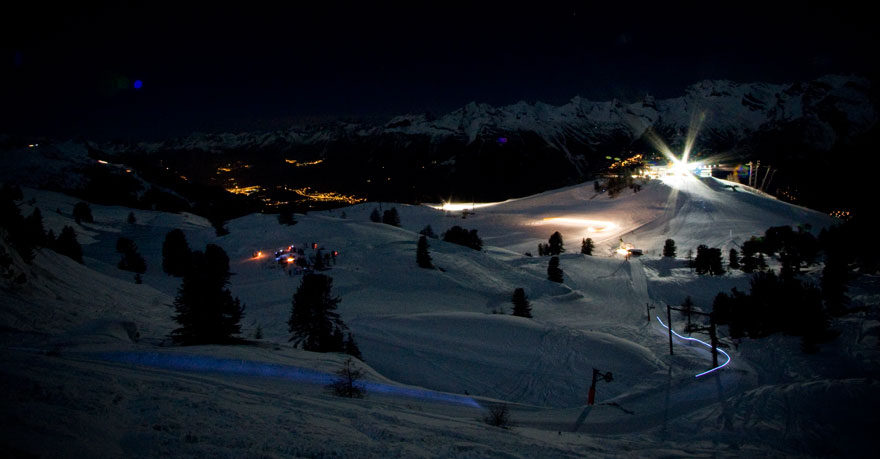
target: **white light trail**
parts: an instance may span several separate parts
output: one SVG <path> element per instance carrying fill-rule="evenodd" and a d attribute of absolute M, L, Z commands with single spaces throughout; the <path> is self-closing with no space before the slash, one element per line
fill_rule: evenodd
<path fill-rule="evenodd" d="M 729 355 L 722 349 L 718 348 L 717 351 L 723 354 L 727 358 L 726 362 L 716 367 L 701 373 L 695 375 L 695 378 L 697 378 L 713 372 L 722 368 L 726 366 L 730 363 L 731 359 Z M 674 331 L 670 329 L 672 333 L 677 337 L 683 340 L 691 341 L 695 341 L 707 347 L 711 350 L 712 346 L 709 344 L 696 338 L 683 336 Z M 667 325 L 663 323 L 659 316 L 656 316 L 659 323 L 665 328 L 669 329 Z"/>
<path fill-rule="evenodd" d="M 569 217 L 547 217 L 535 223 L 539 225 L 550 224 L 565 226 L 575 226 L 586 227 L 588 233 L 599 233 L 612 231 L 618 228 L 618 225 L 612 222 L 588 219 Z"/>

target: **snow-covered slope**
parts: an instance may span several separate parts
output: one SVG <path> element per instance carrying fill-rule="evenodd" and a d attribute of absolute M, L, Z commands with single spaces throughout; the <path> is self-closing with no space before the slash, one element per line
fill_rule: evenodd
<path fill-rule="evenodd" d="M 646 315 L 646 304 L 677 303 L 690 294 L 698 307 L 708 309 L 716 292 L 749 285 L 747 276 L 733 272 L 714 278 L 695 277 L 680 261 L 659 259 L 664 239 L 675 238 L 680 254 L 701 244 L 729 249 L 773 225 L 810 224 L 814 232 L 832 223 L 830 218 L 715 179 L 682 178 L 648 183 L 641 192 L 618 197 L 596 196 L 590 183 L 476 208 L 467 218 L 425 206 L 370 203 L 297 217 L 296 226 L 282 226 L 273 215 L 254 214 L 229 222 L 230 235 L 221 237 L 200 217 L 134 210 L 137 224 L 125 223 L 129 208 L 92 205 L 95 224 L 76 225 L 69 216 L 75 199 L 51 192 L 26 189 L 22 213 L 41 206 L 49 228 L 74 225 L 84 246 L 85 267 L 43 250 L 29 267 L 17 260 L 15 268 L 27 273 L 27 283 L 3 283 L 0 322 L 3 346 L 0 393 L 4 393 L 3 445 L 15 453 L 54 455 L 296 456 L 557 457 L 608 455 L 675 456 L 832 455 L 864 451 L 877 421 L 844 424 L 845 408 L 876 404 L 876 319 L 860 317 L 836 324 L 845 331 L 816 357 L 801 355 L 795 338 L 778 336 L 729 348 L 732 364 L 709 377 L 693 378 L 712 365 L 706 349 L 677 342 L 675 356 L 669 356 L 666 330 Z M 301 280 L 264 258 L 253 259 L 253 251 L 314 242 L 341 253 L 330 270 L 341 316 L 362 348 L 367 379 L 376 384 L 365 400 L 341 400 L 329 395 L 303 375 L 335 372 L 344 356 L 315 354 L 290 347 L 287 327 L 292 295 Z M 171 302 L 180 281 L 161 272 L 161 245 L 166 232 L 180 227 L 195 250 L 215 242 L 230 256 L 232 291 L 246 306 L 243 335 L 251 339 L 259 325 L 265 337 L 253 346 L 170 347 Z M 438 234 L 455 224 L 478 231 L 486 246 L 482 253 L 430 238 L 430 253 L 438 270 L 419 269 L 415 262 L 416 233 L 429 223 Z M 130 273 L 116 269 L 115 241 L 120 235 L 134 239 L 149 266 L 142 285 L 133 284 Z M 561 257 L 564 283 L 546 281 L 547 258 L 524 256 L 558 229 L 568 249 Z M 489 405 L 508 402 L 516 427 L 509 431 L 486 426 L 481 420 Z M 510 316 L 510 295 L 522 286 L 532 303 L 533 320 Z M 599 383 L 596 407 L 585 406 L 593 368 L 614 373 L 613 381 Z M 396 207 L 403 223 L 400 228 L 368 221 L 371 210 Z M 620 239 L 644 249 L 646 256 L 626 260 L 612 252 Z M 838 409 L 832 415 L 800 407 L 825 393 Z M 596 240 L 595 257 L 577 253 L 583 237 Z M 846 445 L 828 445 L 827 430 L 846 440 Z"/>

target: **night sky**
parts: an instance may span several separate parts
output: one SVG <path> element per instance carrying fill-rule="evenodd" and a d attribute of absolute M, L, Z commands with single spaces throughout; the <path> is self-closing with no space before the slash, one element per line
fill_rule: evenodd
<path fill-rule="evenodd" d="M 392 6 L 322 2 L 321 8 L 289 2 L 283 6 L 242 1 L 239 5 L 163 6 L 153 1 L 61 6 L 53 2 L 7 2 L 0 11 L 2 62 L 0 81 L 1 133 L 56 137 L 83 137 L 93 139 L 154 139 L 201 131 L 237 131 L 281 128 L 290 124 L 335 119 L 378 120 L 399 113 L 426 111 L 441 114 L 472 101 L 506 105 L 521 100 L 562 104 L 576 95 L 598 100 L 635 100 L 649 93 L 659 98 L 679 96 L 687 85 L 706 78 L 745 81 L 789 82 L 814 78 L 827 73 L 857 73 L 873 78 L 877 71 L 877 33 L 872 14 L 853 5 L 820 8 L 737 2 L 666 3 L 607 2 L 618 6 L 580 2 L 535 2 L 531 7 L 420 1 Z"/>

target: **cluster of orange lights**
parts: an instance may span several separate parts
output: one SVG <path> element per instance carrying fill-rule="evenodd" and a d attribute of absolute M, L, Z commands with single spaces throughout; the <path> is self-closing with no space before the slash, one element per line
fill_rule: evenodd
<path fill-rule="evenodd" d="M 234 194 L 249 195 L 260 191 L 263 189 L 259 186 L 255 186 L 243 187 L 235 186 L 230 188 L 226 188 L 226 192 L 227 191 Z"/>
<path fill-rule="evenodd" d="M 327 202 L 331 201 L 344 202 L 348 204 L 354 204 L 365 201 L 366 199 L 357 197 L 350 195 L 344 195 L 334 192 L 322 192 L 314 191 L 309 187 L 303 187 L 305 188 L 294 189 L 293 191 L 298 194 L 309 199 L 317 201 L 325 201 Z"/>
<path fill-rule="evenodd" d="M 289 164 L 293 165 L 297 167 L 304 167 L 316 165 L 323 163 L 323 159 L 315 160 L 311 161 L 299 162 L 298 160 L 290 159 L 285 159 L 285 162 Z"/>
<path fill-rule="evenodd" d="M 843 220 L 847 220 L 852 217 L 852 213 L 850 211 L 844 210 L 836 210 L 831 212 L 830 211 L 830 216 Z"/>
<path fill-rule="evenodd" d="M 613 169 L 623 167 L 625 167 L 641 163 L 643 158 L 643 154 L 637 154 L 637 155 L 621 160 L 616 161 L 609 166 L 609 169 Z"/>

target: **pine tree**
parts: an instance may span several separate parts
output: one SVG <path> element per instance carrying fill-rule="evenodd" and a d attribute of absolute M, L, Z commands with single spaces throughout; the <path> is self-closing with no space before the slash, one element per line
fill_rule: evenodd
<path fill-rule="evenodd" d="M 344 342 L 343 352 L 362 361 L 364 360 L 361 352 L 358 346 L 355 341 L 352 333 L 348 333 Z"/>
<path fill-rule="evenodd" d="M 168 274 L 173 276 L 180 277 L 184 275 L 187 269 L 191 255 L 191 251 L 186 240 L 185 234 L 179 229 L 175 229 L 168 232 L 163 243 L 162 250 L 163 261 L 162 262 L 163 271 Z"/>
<path fill-rule="evenodd" d="M 532 317 L 530 304 L 527 298 L 523 288 L 516 288 L 512 297 L 513 308 L 512 315 L 521 317 L 530 318 Z"/>
<path fill-rule="evenodd" d="M 477 234 L 477 230 L 474 229 L 469 231 L 457 225 L 452 227 L 443 234 L 443 239 L 444 241 L 468 247 L 478 251 L 482 250 L 482 241 Z"/>
<path fill-rule="evenodd" d="M 429 269 L 433 269 L 434 267 L 432 263 L 432 260 L 428 251 L 429 247 L 426 236 L 425 235 L 421 235 L 418 240 L 416 253 L 416 257 L 417 265 L 422 268 Z"/>
<path fill-rule="evenodd" d="M 693 331 L 693 326 L 691 322 L 691 317 L 694 310 L 694 304 L 690 296 L 687 296 L 681 305 L 681 312 L 686 315 L 686 321 L 687 319 L 685 331 L 689 332 Z"/>
<path fill-rule="evenodd" d="M 740 261 L 742 270 L 747 273 L 751 273 L 758 269 L 758 259 L 756 256 L 760 249 L 760 242 L 753 237 L 749 240 L 744 242 L 742 245 L 742 255 Z"/>
<path fill-rule="evenodd" d="M 419 234 L 427 236 L 427 237 L 436 239 L 438 237 L 433 230 L 430 224 L 424 227 L 419 233 Z"/>
<path fill-rule="evenodd" d="M 709 270 L 708 250 L 709 250 L 708 246 L 702 244 L 697 247 L 696 256 L 693 262 L 693 267 L 695 272 L 700 275 L 707 274 Z"/>
<path fill-rule="evenodd" d="M 280 211 L 278 218 L 278 222 L 283 225 L 291 226 L 298 223 L 295 218 L 292 208 L 285 206 Z"/>
<path fill-rule="evenodd" d="M 228 269 L 228 255 L 218 246 L 209 243 L 204 253 L 200 251 L 192 251 L 189 264 L 174 302 L 176 314 L 173 319 L 181 326 L 172 332 L 172 339 L 177 343 L 186 345 L 199 344 L 220 344 L 233 342 L 237 339 L 234 335 L 240 334 L 240 323 L 244 309 L 238 298 L 234 298 L 228 288 L 230 273 Z"/>
<path fill-rule="evenodd" d="M 300 285 L 293 296 L 291 314 L 288 322 L 289 330 L 292 334 L 290 341 L 294 342 L 296 346 L 302 345 L 305 350 L 320 352 L 336 352 L 343 351 L 344 344 L 338 344 L 342 340 L 337 340 L 333 335 L 341 329 L 347 328 L 341 320 L 336 310 L 338 304 L 341 300 L 331 295 L 332 278 L 322 274 L 311 274 L 303 277 Z"/>
<path fill-rule="evenodd" d="M 351 358 L 348 358 L 344 363 L 342 368 L 336 372 L 338 379 L 325 387 L 333 394 L 340 397 L 357 398 L 363 398 L 366 393 L 364 385 L 358 382 L 363 376 L 362 371 L 355 366 Z"/>
<path fill-rule="evenodd" d="M 843 254 L 836 250 L 826 250 L 826 254 L 825 261 L 821 276 L 820 283 L 823 299 L 828 312 L 834 315 L 842 315 L 845 311 L 845 305 L 850 301 L 846 294 L 847 290 L 847 285 L 850 275 L 849 267 Z"/>
<path fill-rule="evenodd" d="M 581 254 L 590 255 L 591 257 L 594 247 L 594 243 L 592 239 L 591 238 L 587 238 L 582 240 Z"/>
<path fill-rule="evenodd" d="M 43 219 L 39 208 L 35 208 L 29 217 L 24 218 L 24 232 L 29 241 L 32 246 L 46 246 L 47 241 L 46 234 L 43 223 Z"/>
<path fill-rule="evenodd" d="M 83 202 L 78 202 L 74 205 L 73 212 L 73 216 L 77 224 L 84 222 L 90 223 L 94 223 L 94 219 L 92 215 L 90 207 L 87 203 Z"/>
<path fill-rule="evenodd" d="M 215 216 L 208 219 L 215 231 L 215 234 L 218 238 L 229 234 L 229 230 L 226 226 L 226 222 L 223 218 L 218 216 Z"/>
<path fill-rule="evenodd" d="M 136 224 L 137 222 L 137 220 L 133 212 L 128 213 L 127 222 L 129 224 Z"/>
<path fill-rule="evenodd" d="M 66 256 L 76 261 L 81 264 L 83 264 L 82 249 L 79 243 L 78 243 L 75 230 L 69 226 L 65 226 L 59 235 L 54 245 L 53 249 L 58 253 Z"/>
<path fill-rule="evenodd" d="M 709 273 L 712 275 L 723 275 L 725 271 L 723 267 L 723 260 L 722 253 L 720 248 L 709 248 Z"/>
<path fill-rule="evenodd" d="M 759 271 L 766 271 L 768 267 L 763 253 L 759 253 L 757 258 L 756 265 L 756 269 Z"/>
<path fill-rule="evenodd" d="M 130 239 L 123 237 L 117 239 L 116 251 L 122 254 L 122 258 L 118 264 L 119 269 L 133 272 L 139 274 L 144 274 L 147 268 L 145 260 L 138 252 L 136 244 Z"/>
<path fill-rule="evenodd" d="M 391 209 L 384 211 L 382 218 L 383 223 L 398 227 L 402 224 L 401 223 L 398 212 L 395 207 Z"/>
<path fill-rule="evenodd" d="M 378 223 L 382 221 L 382 218 L 377 208 L 374 208 L 369 217 L 372 222 Z"/>
<path fill-rule="evenodd" d="M 728 265 L 731 270 L 739 269 L 740 265 L 739 258 L 737 250 L 732 248 L 729 252 L 729 261 Z"/>
<path fill-rule="evenodd" d="M 563 283 L 563 272 L 560 266 L 559 259 L 557 256 L 552 256 L 548 264 L 547 272 L 548 280 L 559 283 Z"/>
<path fill-rule="evenodd" d="M 697 255 L 694 261 L 693 266 L 697 274 L 721 275 L 725 272 L 722 265 L 722 261 L 721 250 L 718 248 L 710 248 L 701 244 L 697 249 Z"/>
<path fill-rule="evenodd" d="M 15 201 L 21 199 L 21 189 L 5 185 L 0 191 L 0 227 L 7 229 L 9 243 L 26 263 L 32 261 L 35 255 L 34 251 L 38 240 L 42 239 L 39 230 L 34 231 L 32 227 L 35 223 L 33 214 L 27 219 L 23 218 Z M 37 211 L 36 215 L 39 221 L 39 227 L 42 228 L 41 218 Z"/>
<path fill-rule="evenodd" d="M 316 271 L 322 271 L 326 269 L 326 267 L 321 250 L 319 249 L 316 253 L 313 268 Z"/>
<path fill-rule="evenodd" d="M 663 249 L 663 257 L 675 258 L 677 249 L 676 248 L 675 243 L 673 239 L 666 239 Z"/>
<path fill-rule="evenodd" d="M 550 237 L 548 241 L 549 251 L 549 255 L 558 255 L 565 252 L 563 245 L 563 239 L 560 233 L 558 231 L 553 233 Z"/>

